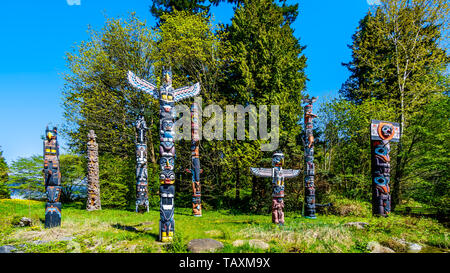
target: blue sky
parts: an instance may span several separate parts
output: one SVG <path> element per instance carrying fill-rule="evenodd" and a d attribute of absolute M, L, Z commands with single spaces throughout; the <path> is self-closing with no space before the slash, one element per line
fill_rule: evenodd
<path fill-rule="evenodd" d="M 21 1 L 2 1 L 0 12 L 0 90 L 0 145 L 6 160 L 10 163 L 18 158 L 42 153 L 42 137 L 46 125 L 60 125 L 64 122 L 63 116 L 61 90 L 64 84 L 61 74 L 66 72 L 65 53 L 78 43 L 88 38 L 87 30 L 88 24 L 98 31 L 105 23 L 105 15 L 109 17 L 126 17 L 129 12 L 135 11 L 140 18 L 146 20 L 148 25 L 153 26 L 156 22 L 149 12 L 150 0 L 109 1 L 105 0 L 23 0 Z M 339 89 L 349 74 L 341 64 L 350 60 L 351 52 L 347 47 L 358 24 L 369 8 L 369 3 L 375 3 L 379 0 L 348 0 L 344 1 L 328 0 L 317 1 L 305 0 L 291 0 L 287 3 L 299 3 L 299 16 L 292 26 L 296 37 L 300 39 L 300 44 L 308 46 L 304 52 L 308 59 L 306 73 L 310 80 L 307 84 L 307 93 L 322 98 L 336 96 Z M 225 3 L 212 9 L 216 21 L 229 23 L 233 15 L 232 5 Z M 65 139 L 60 139 L 63 153 L 65 149 Z"/>

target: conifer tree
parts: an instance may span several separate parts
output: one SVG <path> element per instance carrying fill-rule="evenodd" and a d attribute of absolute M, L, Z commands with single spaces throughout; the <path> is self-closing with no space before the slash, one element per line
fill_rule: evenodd
<path fill-rule="evenodd" d="M 5 198 L 10 198 L 10 192 L 7 185 L 8 181 L 8 166 L 3 156 L 3 152 L 0 146 L 0 199 Z"/>

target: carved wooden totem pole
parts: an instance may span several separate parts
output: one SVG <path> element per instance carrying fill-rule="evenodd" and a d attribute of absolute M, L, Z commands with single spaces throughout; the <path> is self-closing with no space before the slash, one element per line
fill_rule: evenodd
<path fill-rule="evenodd" d="M 192 175 L 192 183 L 193 193 L 192 197 L 193 215 L 197 217 L 202 217 L 201 202 L 201 194 L 200 175 L 202 170 L 200 169 L 199 146 L 200 141 L 199 134 L 199 111 L 197 102 L 191 105 L 191 149 L 192 165 L 189 171 Z"/>
<path fill-rule="evenodd" d="M 390 184 L 390 141 L 398 142 L 400 139 L 400 128 L 398 123 L 387 122 L 385 121 L 372 120 L 371 125 L 371 150 L 372 158 L 371 162 L 372 170 L 372 211 L 373 215 L 387 217 L 390 212 L 391 199 L 389 182 Z"/>
<path fill-rule="evenodd" d="M 47 197 L 47 201 L 45 211 L 45 228 L 49 228 L 56 227 L 61 225 L 61 212 L 62 206 L 60 200 L 62 187 L 61 186 L 61 178 L 59 158 L 59 145 L 57 139 L 57 128 L 55 127 L 50 131 L 47 126 L 46 130 L 46 134 L 44 142 L 44 170 L 43 168 L 45 182 L 45 186 Z"/>
<path fill-rule="evenodd" d="M 147 128 L 144 116 L 140 115 L 136 122 L 136 160 L 137 164 L 136 169 L 136 180 L 137 178 L 136 191 L 137 194 L 136 199 L 136 212 L 143 210 L 149 211 L 148 190 L 148 183 L 147 160 Z"/>
<path fill-rule="evenodd" d="M 98 145 L 96 142 L 96 136 L 94 131 L 90 130 L 88 135 L 87 150 L 87 156 L 88 162 L 87 166 L 88 170 L 87 181 L 87 194 L 88 192 L 87 200 L 87 204 L 86 209 L 89 211 L 97 210 L 101 210 L 100 188 L 99 179 L 99 173 L 98 150 Z"/>
<path fill-rule="evenodd" d="M 282 168 L 284 161 L 284 154 L 281 152 L 275 152 L 272 158 L 272 164 L 273 168 L 250 168 L 253 175 L 260 177 L 272 177 L 272 222 L 276 224 L 283 225 L 284 223 L 284 211 L 283 213 L 284 203 L 283 199 L 284 197 L 284 182 L 285 178 L 292 178 L 298 176 L 300 172 L 299 170 L 285 169 Z"/>
<path fill-rule="evenodd" d="M 312 113 L 313 103 L 317 100 L 316 96 L 311 99 L 307 98 L 302 98 L 303 102 L 307 104 L 304 108 L 305 138 L 303 142 L 304 144 L 305 170 L 304 176 L 305 190 L 305 204 L 304 217 L 312 219 L 316 219 L 315 210 L 316 206 L 315 199 L 315 190 L 314 177 L 315 173 L 314 162 L 314 147 L 313 124 L 313 118 L 318 117 Z"/>
<path fill-rule="evenodd" d="M 159 240 L 165 242 L 173 240 L 175 220 L 174 222 L 174 213 L 175 175 L 174 171 L 175 158 L 174 130 L 173 130 L 175 114 L 174 109 L 175 103 L 187 98 L 197 96 L 200 92 L 200 84 L 197 83 L 191 86 L 184 87 L 174 90 L 172 86 L 172 74 L 170 70 L 163 69 L 163 78 L 159 93 L 156 90 L 156 86 L 146 81 L 139 78 L 129 70 L 128 75 L 128 80 L 133 86 L 150 94 L 156 99 L 159 99 L 160 105 L 160 170 L 160 180 L 161 184 L 160 189 L 160 225 Z"/>

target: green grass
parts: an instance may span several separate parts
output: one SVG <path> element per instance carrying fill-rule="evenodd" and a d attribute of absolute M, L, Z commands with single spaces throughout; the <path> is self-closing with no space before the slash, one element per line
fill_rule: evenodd
<path fill-rule="evenodd" d="M 399 252 L 406 251 L 396 244 L 394 237 L 427 246 L 427 252 L 436 252 L 450 248 L 449 230 L 435 220 L 424 218 L 407 217 L 394 214 L 387 218 L 348 216 L 319 215 L 316 220 L 306 219 L 297 214 L 290 212 L 286 212 L 286 225 L 281 227 L 271 224 L 271 215 L 257 215 L 233 214 L 228 211 L 204 211 L 201 218 L 191 217 L 191 210 L 186 208 L 176 208 L 175 221 L 175 237 L 172 244 L 163 244 L 158 241 L 159 210 L 155 208 L 148 213 L 140 214 L 131 211 L 108 209 L 90 212 L 83 209 L 83 204 L 64 205 L 61 228 L 45 229 L 43 224 L 44 216 L 44 202 L 2 199 L 0 203 L 0 245 L 12 245 L 25 252 L 80 252 L 95 253 L 128 252 L 148 253 L 163 252 L 188 252 L 187 244 L 191 239 L 210 238 L 223 242 L 224 247 L 220 252 L 233 253 L 289 252 L 296 253 L 359 253 L 366 252 L 367 242 L 376 241 Z M 232 246 L 235 240 L 249 240 L 258 239 L 269 244 L 270 248 L 266 250 L 253 248 L 247 243 L 238 247 Z M 346 222 L 360 221 L 369 223 L 369 227 L 362 230 L 344 226 Z M 18 227 L 13 224 L 22 217 L 27 217 L 33 220 L 33 227 Z M 37 240 L 45 242 L 36 244 Z"/>

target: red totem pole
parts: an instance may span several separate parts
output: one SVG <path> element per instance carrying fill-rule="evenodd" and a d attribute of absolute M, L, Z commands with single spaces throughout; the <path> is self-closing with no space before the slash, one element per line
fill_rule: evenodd
<path fill-rule="evenodd" d="M 200 138 L 199 135 L 199 111 L 197 102 L 191 105 L 191 152 L 192 162 L 191 169 L 186 171 L 192 174 L 192 183 L 193 193 L 192 197 L 193 215 L 197 217 L 202 217 L 201 198 L 201 194 L 200 175 L 202 171 L 200 168 L 199 149 Z"/>
<path fill-rule="evenodd" d="M 371 125 L 371 138 L 372 168 L 372 211 L 373 215 L 387 217 L 390 212 L 391 205 L 390 186 L 389 187 L 390 179 L 390 141 L 398 142 L 400 139 L 400 128 L 398 123 L 387 122 L 385 121 L 372 120 Z"/>

